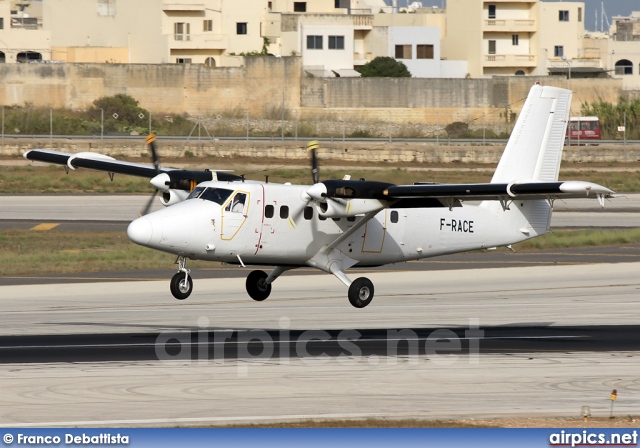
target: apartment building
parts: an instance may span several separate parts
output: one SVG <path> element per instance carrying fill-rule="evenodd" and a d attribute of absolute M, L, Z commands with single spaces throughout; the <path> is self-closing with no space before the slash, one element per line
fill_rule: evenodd
<path fill-rule="evenodd" d="M 613 22 L 607 41 L 608 45 L 602 57 L 607 59 L 609 68 L 613 70 L 612 77 L 623 79 L 623 88 L 630 90 L 640 90 L 640 11 L 632 13 L 630 17 L 618 16 L 612 18 Z"/>
<path fill-rule="evenodd" d="M 50 33 L 41 29 L 41 25 L 36 18 L 25 12 L 25 8 L 31 4 L 27 2 L 11 2 L 7 0 L 0 0 L 0 63 L 4 63 L 48 61 L 51 59 L 50 42 Z"/>
<path fill-rule="evenodd" d="M 568 62 L 583 57 L 582 40 L 584 33 L 584 4 L 580 2 L 543 2 L 536 0 L 448 0 L 447 7 L 446 37 L 443 42 L 443 55 L 448 58 L 468 60 L 469 66 L 470 77 L 478 77 L 498 75 L 546 75 L 548 71 L 569 73 Z"/>

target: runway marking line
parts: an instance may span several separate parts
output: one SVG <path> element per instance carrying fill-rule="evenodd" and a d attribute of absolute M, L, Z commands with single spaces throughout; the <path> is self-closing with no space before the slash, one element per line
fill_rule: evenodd
<path fill-rule="evenodd" d="M 31 228 L 30 230 L 42 231 L 46 231 L 51 230 L 56 227 L 60 225 L 60 223 L 42 223 L 38 225 L 35 225 L 37 226 Z"/>

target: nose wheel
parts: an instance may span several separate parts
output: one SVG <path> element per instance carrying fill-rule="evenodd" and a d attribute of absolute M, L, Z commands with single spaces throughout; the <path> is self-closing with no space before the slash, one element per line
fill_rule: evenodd
<path fill-rule="evenodd" d="M 193 289 L 193 281 L 189 270 L 185 268 L 186 260 L 184 257 L 178 257 L 177 263 L 179 266 L 179 272 L 173 276 L 170 282 L 170 291 L 175 298 L 179 300 L 183 300 L 190 296 Z"/>
<path fill-rule="evenodd" d="M 349 301 L 351 305 L 357 308 L 364 308 L 372 301 L 374 294 L 374 287 L 372 282 L 367 277 L 361 277 L 354 280 L 349 287 L 348 294 Z"/>

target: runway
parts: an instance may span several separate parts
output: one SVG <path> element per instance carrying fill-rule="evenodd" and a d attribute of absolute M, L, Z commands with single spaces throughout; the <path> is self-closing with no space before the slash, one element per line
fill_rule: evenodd
<path fill-rule="evenodd" d="M 368 273 L 377 290 L 371 306 L 358 310 L 348 305 L 345 287 L 331 276 L 285 275 L 276 281 L 271 298 L 259 304 L 246 297 L 243 278 L 197 279 L 193 295 L 182 303 L 171 298 L 166 281 L 0 286 L 2 325 L 0 329 L 0 386 L 4 392 L 0 408 L 0 426 L 141 426 L 242 423 L 313 418 L 405 417 L 420 418 L 477 418 L 493 416 L 577 416 L 582 405 L 589 405 L 594 416 L 608 416 L 610 390 L 618 389 L 617 414 L 637 416 L 640 403 L 638 301 L 640 263 L 570 265 L 404 272 Z"/>
<path fill-rule="evenodd" d="M 123 227 L 138 216 L 145 206 L 150 196 L 139 195 L 0 195 L 0 222 L 7 221 L 59 222 L 68 221 L 96 221 L 118 223 Z M 555 202 L 551 228 L 564 227 L 640 227 L 640 193 L 629 194 L 621 194 L 607 201 L 602 209 L 596 199 L 580 199 Z M 154 201 L 152 211 L 162 208 L 160 201 Z"/>

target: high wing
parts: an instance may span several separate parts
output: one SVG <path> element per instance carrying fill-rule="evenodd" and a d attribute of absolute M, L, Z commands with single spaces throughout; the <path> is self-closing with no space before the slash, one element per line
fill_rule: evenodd
<path fill-rule="evenodd" d="M 83 168 L 107 172 L 111 174 L 122 174 L 147 178 L 151 179 L 158 178 L 156 182 L 152 181 L 153 185 L 163 190 L 168 189 L 173 189 L 189 191 L 200 182 L 214 180 L 231 181 L 240 180 L 242 177 L 223 171 L 195 170 L 183 170 L 170 168 L 156 167 L 152 165 L 140 164 L 116 160 L 112 157 L 97 153 L 85 152 L 74 154 L 48 150 L 37 149 L 24 152 L 24 157 L 29 160 L 56 164 L 65 166 L 65 170 Z"/>
<path fill-rule="evenodd" d="M 465 200 L 501 200 L 517 198 L 530 199 L 592 198 L 603 199 L 613 197 L 614 191 L 594 183 L 581 181 L 529 182 L 495 183 L 455 184 L 419 183 L 412 185 L 396 185 L 388 183 L 344 180 L 328 180 L 321 183 L 326 187 L 326 192 L 323 196 L 327 198 L 344 199 L 374 199 L 393 202 L 398 200 L 413 199 L 436 199 L 444 203 L 449 204 Z M 420 202 L 413 201 L 419 207 Z M 424 204 L 432 204 L 431 201 Z"/>

